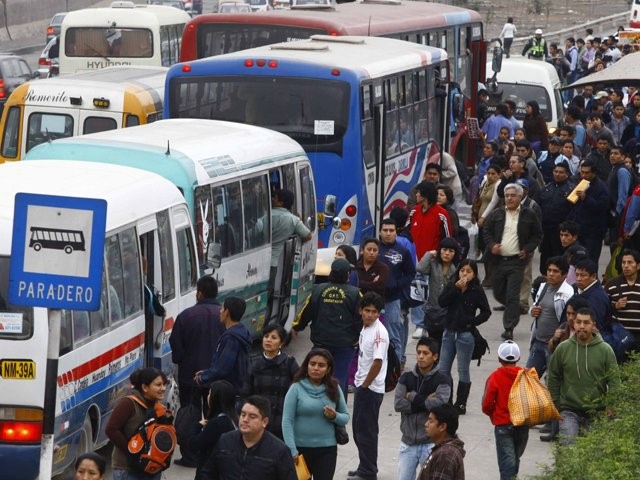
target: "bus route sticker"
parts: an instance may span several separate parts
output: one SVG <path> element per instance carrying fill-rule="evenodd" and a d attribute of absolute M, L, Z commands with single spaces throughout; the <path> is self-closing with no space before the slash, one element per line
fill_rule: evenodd
<path fill-rule="evenodd" d="M 334 120 L 314 120 L 314 135 L 334 135 Z"/>
<path fill-rule="evenodd" d="M 9 302 L 19 305 L 78 310 L 96 310 L 100 307 L 106 213 L 106 201 L 99 199 L 78 198 L 22 193 L 17 193 L 15 200 L 9 291 Z"/>

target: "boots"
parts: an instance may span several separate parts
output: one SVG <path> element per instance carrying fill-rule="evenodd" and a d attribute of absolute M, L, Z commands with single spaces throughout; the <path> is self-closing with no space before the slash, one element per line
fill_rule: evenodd
<path fill-rule="evenodd" d="M 469 394 L 470 393 L 471 383 L 458 382 L 457 387 L 456 401 L 455 401 L 454 405 L 459 415 L 464 415 L 466 412 L 466 405 Z"/>

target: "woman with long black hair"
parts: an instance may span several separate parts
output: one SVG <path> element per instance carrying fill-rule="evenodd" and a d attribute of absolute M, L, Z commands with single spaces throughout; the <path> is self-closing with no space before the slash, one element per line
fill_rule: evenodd
<path fill-rule="evenodd" d="M 445 287 L 439 298 L 439 306 L 447 308 L 447 312 L 440 354 L 439 366 L 441 371 L 450 376 L 453 360 L 457 356 L 458 379 L 456 400 L 454 405 L 460 414 L 466 414 L 466 405 L 471 386 L 470 371 L 470 365 L 475 343 L 473 332 L 474 328 L 488 320 L 491 314 L 491 310 L 485 293 L 479 281 L 477 264 L 474 260 L 465 259 L 460 264 L 454 277 Z"/>
<path fill-rule="evenodd" d="M 536 156 L 539 156 L 540 152 L 548 150 L 548 129 L 546 121 L 541 113 L 538 102 L 534 100 L 531 100 L 527 102 L 525 117 L 523 121 L 523 127 L 525 132 L 526 138 L 530 143 L 532 148 L 536 154 Z"/>

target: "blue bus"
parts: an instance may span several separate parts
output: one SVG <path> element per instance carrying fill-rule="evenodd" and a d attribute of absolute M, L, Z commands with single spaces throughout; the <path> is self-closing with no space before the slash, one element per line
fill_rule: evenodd
<path fill-rule="evenodd" d="M 343 244 L 358 245 L 363 238 L 375 235 L 382 219 L 395 206 L 405 206 L 410 187 L 419 182 L 429 159 L 435 159 L 445 143 L 447 124 L 446 106 L 449 65 L 446 52 L 442 49 L 387 38 L 313 35 L 309 40 L 276 44 L 176 65 L 169 70 L 165 92 L 165 118 L 211 118 L 261 126 L 287 134 L 304 148 L 311 161 L 316 182 L 320 229 L 317 274 L 327 274 L 336 247 Z"/>
<path fill-rule="evenodd" d="M 62 139 L 39 145 L 28 152 L 25 161 L 59 159 L 117 164 L 144 169 L 158 174 L 176 185 L 186 200 L 196 232 L 196 252 L 202 273 L 212 273 L 218 281 L 220 298 L 230 295 L 243 297 L 248 305 L 243 321 L 254 337 L 260 336 L 264 324 L 276 321 L 288 329 L 310 295 L 313 284 L 317 245 L 316 206 L 314 182 L 310 163 L 303 149 L 286 135 L 258 127 L 218 121 L 194 119 L 163 120 L 140 126 Z M 272 192 L 278 189 L 286 189 L 294 193 L 293 211 L 299 215 L 312 233 L 312 241 L 304 242 L 294 236 L 286 241 L 281 253 L 271 296 L 269 280 L 272 245 L 270 223 Z"/>

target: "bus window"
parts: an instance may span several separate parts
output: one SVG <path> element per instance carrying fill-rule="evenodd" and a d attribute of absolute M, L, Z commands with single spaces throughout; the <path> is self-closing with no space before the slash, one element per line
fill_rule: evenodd
<path fill-rule="evenodd" d="M 125 317 L 142 312 L 142 289 L 141 266 L 141 260 L 139 256 L 137 237 L 133 228 L 130 228 L 118 234 L 122 254 L 123 264 L 122 262 L 124 283 L 124 311 Z"/>
<path fill-rule="evenodd" d="M 125 127 L 137 126 L 140 125 L 140 121 L 138 116 L 130 114 L 126 116 Z"/>
<path fill-rule="evenodd" d="M 60 343 L 59 348 L 59 355 L 62 355 L 71 351 L 73 343 L 72 330 L 72 325 L 71 312 L 66 310 L 62 310 L 61 313 Z"/>
<path fill-rule="evenodd" d="M 194 247 L 189 229 L 184 228 L 178 231 L 176 235 L 177 237 L 178 260 L 180 268 L 180 291 L 183 294 L 191 290 L 196 286 L 197 278 L 197 264 L 195 256 Z"/>
<path fill-rule="evenodd" d="M 270 210 L 270 202 L 268 185 L 266 176 L 262 176 L 245 180 L 242 182 L 243 194 L 243 203 L 245 224 L 247 227 L 245 234 L 245 250 L 256 248 L 269 243 L 270 235 L 269 220 Z M 258 228 L 248 228 L 253 225 Z"/>
<path fill-rule="evenodd" d="M 83 27 L 81 28 L 70 28 L 66 31 L 65 42 L 65 54 L 69 57 L 118 57 L 125 57 L 148 58 L 153 56 L 152 32 L 148 29 L 134 28 L 118 28 L 110 27 L 106 29 L 102 27 Z"/>
<path fill-rule="evenodd" d="M 216 187 L 213 188 L 213 225 L 214 229 L 213 236 L 214 241 L 220 244 L 222 258 L 229 257 L 242 252 L 242 234 L 243 230 L 242 223 L 242 214 L 240 201 L 241 197 L 239 182 L 234 182 L 229 184 Z"/>
<path fill-rule="evenodd" d="M 71 314 L 73 329 L 72 328 L 73 333 L 74 345 L 79 343 L 88 338 L 91 334 L 90 324 L 89 319 L 89 313 L 86 311 L 72 311 Z"/>
<path fill-rule="evenodd" d="M 170 34 L 169 30 L 167 26 L 163 26 L 160 30 L 160 41 L 161 63 L 162 66 L 172 66 L 171 57 Z"/>
<path fill-rule="evenodd" d="M 2 144 L 2 156 L 9 158 L 16 158 L 18 153 L 19 147 L 18 142 L 20 122 L 20 107 L 11 107 L 7 114 Z"/>
<path fill-rule="evenodd" d="M 72 137 L 74 133 L 74 119 L 69 115 L 37 112 L 29 115 L 27 132 L 26 149 L 27 153 L 32 148 L 47 141 L 62 138 Z"/>
<path fill-rule="evenodd" d="M 289 190 L 295 193 L 297 189 L 296 177 L 294 164 L 289 164 L 282 167 L 284 182 L 281 188 L 284 189 Z"/>
<path fill-rule="evenodd" d="M 166 209 L 157 213 L 158 237 L 161 260 L 160 262 L 161 266 L 162 295 L 163 302 L 175 298 L 175 280 L 174 261 L 171 234 L 171 225 L 169 219 L 169 213 Z"/>
<path fill-rule="evenodd" d="M 114 130 L 118 128 L 116 120 L 112 118 L 106 117 L 88 117 L 84 120 L 83 129 L 83 134 L 89 134 L 103 131 Z"/>
<path fill-rule="evenodd" d="M 122 307 L 124 298 L 124 285 L 122 261 L 119 243 L 118 234 L 115 234 L 106 239 L 106 258 L 108 277 L 110 301 L 110 321 L 113 323 L 124 318 Z"/>
<path fill-rule="evenodd" d="M 107 294 L 108 288 L 105 270 L 103 270 L 102 281 L 101 297 L 100 310 L 89 312 L 89 318 L 91 329 L 91 334 L 93 335 L 102 331 L 108 327 L 108 296 Z"/>
<path fill-rule="evenodd" d="M 300 181 L 302 196 L 301 217 L 305 225 L 312 231 L 314 231 L 316 227 L 315 202 L 314 194 L 315 190 L 310 168 L 306 166 L 300 169 Z"/>
<path fill-rule="evenodd" d="M 14 306 L 7 302 L 9 285 L 10 258 L 7 255 L 0 257 L 0 339 L 19 340 L 25 340 L 31 337 L 33 333 L 33 308 Z"/>

